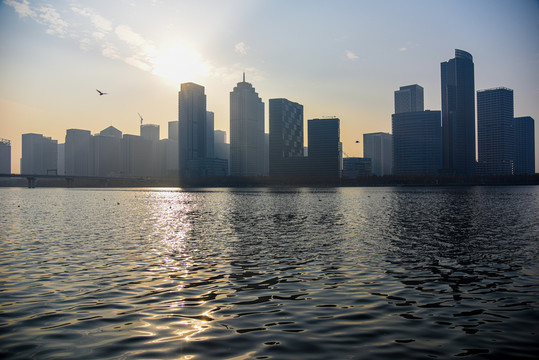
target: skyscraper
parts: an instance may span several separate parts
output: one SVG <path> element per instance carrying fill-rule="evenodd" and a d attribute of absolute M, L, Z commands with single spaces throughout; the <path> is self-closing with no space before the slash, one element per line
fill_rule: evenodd
<path fill-rule="evenodd" d="M 182 83 L 179 95 L 179 133 L 178 137 L 179 141 L 179 166 L 180 176 L 198 176 L 198 161 L 207 157 L 207 137 L 206 126 L 207 122 L 206 103 L 206 96 L 204 91 L 204 87 L 193 83 Z"/>
<path fill-rule="evenodd" d="M 379 132 L 375 133 L 363 134 L 363 146 L 364 158 L 371 158 L 372 173 L 377 176 L 390 175 L 392 174 L 393 157 L 393 136 L 388 133 Z"/>
<path fill-rule="evenodd" d="M 230 174 L 233 176 L 260 176 L 264 174 L 264 104 L 258 94 L 250 83 L 245 82 L 245 73 L 241 83 L 240 81 L 230 94 Z"/>
<path fill-rule="evenodd" d="M 94 176 L 94 157 L 93 144 L 91 132 L 89 130 L 73 129 L 68 129 L 66 133 L 64 150 L 65 152 L 65 175 L 86 176 Z"/>
<path fill-rule="evenodd" d="M 21 169 L 21 174 L 34 174 L 43 175 L 50 174 L 57 175 L 57 140 L 54 140 L 49 137 L 45 137 L 41 134 L 28 133 L 30 134 L 22 134 L 22 146 Z"/>
<path fill-rule="evenodd" d="M 308 120 L 308 158 L 309 168 L 308 175 L 312 176 L 335 179 L 340 178 L 340 132 L 340 119 L 336 118 L 325 118 L 321 119 L 316 119 Z"/>
<path fill-rule="evenodd" d="M 475 106 L 474 65 L 472 55 L 465 51 L 456 49 L 454 58 L 441 63 L 442 125 L 442 162 L 444 174 L 462 176 L 470 176 L 474 175 L 476 150 L 475 146 Z"/>
<path fill-rule="evenodd" d="M 408 112 L 392 114 L 393 153 L 393 174 L 413 174 L 417 175 L 430 174 L 436 174 L 441 167 L 441 115 L 440 111 L 419 111 L 417 112 Z"/>
<path fill-rule="evenodd" d="M 394 92 L 394 100 L 395 114 L 407 112 L 416 112 L 424 110 L 424 101 L 423 88 L 416 84 L 411 85 L 400 87 L 400 89 Z"/>
<path fill-rule="evenodd" d="M 208 111 L 207 110 L 206 127 L 206 135 L 207 157 L 212 158 L 214 157 L 214 112 Z"/>
<path fill-rule="evenodd" d="M 514 174 L 535 174 L 535 158 L 534 119 L 528 116 L 525 117 L 518 117 L 514 119 L 515 143 L 514 172 Z"/>
<path fill-rule="evenodd" d="M 513 125 L 514 121 L 513 90 L 505 88 L 498 88 L 477 91 L 477 115 L 478 157 L 478 172 L 482 174 L 494 175 L 513 174 L 513 165 L 515 146 L 515 135 Z"/>
<path fill-rule="evenodd" d="M 93 142 L 94 174 L 97 176 L 119 176 L 122 168 L 122 132 L 110 125 L 109 127 L 101 131 L 100 133 L 93 136 Z"/>
<path fill-rule="evenodd" d="M 269 176 L 295 176 L 297 169 L 289 160 L 291 158 L 304 157 L 303 151 L 304 143 L 303 120 L 303 106 L 299 104 L 282 98 L 278 99 L 269 99 Z"/>
<path fill-rule="evenodd" d="M 10 174 L 11 172 L 11 144 L 10 140 L 0 138 L 0 174 Z"/>

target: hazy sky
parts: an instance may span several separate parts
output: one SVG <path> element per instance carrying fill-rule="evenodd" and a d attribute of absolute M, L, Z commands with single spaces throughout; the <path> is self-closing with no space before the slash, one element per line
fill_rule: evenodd
<path fill-rule="evenodd" d="M 514 90 L 515 116 L 532 116 L 536 121 L 536 150 L 539 136 L 539 4 L 536 0 L 498 0 L 320 1 L 311 0 L 163 1 L 116 0 L 68 1 L 1 0 L 0 11 L 0 136 L 12 141 L 12 172 L 19 172 L 22 133 L 43 133 L 63 144 L 67 128 L 87 129 L 95 133 L 111 125 L 128 134 L 139 134 L 139 112 L 150 123 L 161 125 L 161 138 L 168 137 L 168 122 L 177 120 L 179 83 L 192 81 L 205 86 L 208 110 L 215 112 L 215 129 L 229 131 L 229 93 L 246 72 L 246 81 L 251 82 L 266 104 L 266 133 L 268 129 L 268 99 L 282 97 L 303 104 L 305 120 L 326 115 L 341 118 L 341 135 L 345 153 L 351 156 L 362 156 L 362 133 L 382 131 L 391 133 L 391 115 L 393 111 L 393 92 L 401 86 L 417 83 L 425 88 L 425 109 L 440 110 L 440 63 L 454 57 L 454 48 L 466 50 L 474 56 L 476 90 L 504 86 Z M 110 94 L 98 97 L 96 88 Z"/>

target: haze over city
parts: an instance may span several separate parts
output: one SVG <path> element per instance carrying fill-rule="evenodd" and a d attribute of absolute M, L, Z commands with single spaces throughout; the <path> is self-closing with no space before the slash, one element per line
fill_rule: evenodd
<path fill-rule="evenodd" d="M 147 123 L 161 125 L 161 138 L 167 137 L 167 122 L 178 120 L 178 94 L 180 83 L 193 81 L 206 87 L 207 110 L 215 112 L 215 128 L 229 132 L 229 94 L 244 73 L 266 104 L 270 98 L 286 98 L 304 105 L 304 120 L 326 116 L 339 116 L 344 152 L 351 156 L 362 156 L 362 134 L 370 132 L 391 132 L 391 115 L 393 111 L 393 92 L 403 85 L 418 84 L 424 88 L 425 109 L 440 110 L 440 63 L 453 57 L 456 48 L 470 52 L 475 59 L 475 90 L 504 86 L 514 90 L 514 115 L 539 118 L 539 41 L 539 4 L 535 1 L 451 1 L 384 1 L 380 2 L 352 1 L 323 2 L 319 1 L 204 1 L 196 2 L 140 1 L 47 3 L 42 1 L 6 0 L 0 4 L 0 136 L 12 141 L 12 172 L 18 173 L 22 133 L 41 133 L 63 143 L 67 129 L 76 128 L 97 132 L 111 125 L 128 134 L 138 134 L 141 113 Z M 268 133 L 268 109 L 266 105 L 266 129 Z M 109 94 L 100 97 L 96 88 Z M 539 160 L 536 142 L 536 168 Z"/>

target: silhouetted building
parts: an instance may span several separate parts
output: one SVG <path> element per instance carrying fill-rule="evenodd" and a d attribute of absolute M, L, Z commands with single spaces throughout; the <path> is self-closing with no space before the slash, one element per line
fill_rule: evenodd
<path fill-rule="evenodd" d="M 140 136 L 146 140 L 150 141 L 151 143 L 149 150 L 151 152 L 149 155 L 151 158 L 151 171 L 150 176 L 158 176 L 163 174 L 164 158 L 164 153 L 165 149 L 160 143 L 160 126 L 155 124 L 140 124 Z"/>
<path fill-rule="evenodd" d="M 418 112 L 424 110 L 424 101 L 423 88 L 415 83 L 414 85 L 402 86 L 399 90 L 394 92 L 394 100 L 395 114 L 407 112 Z"/>
<path fill-rule="evenodd" d="M 113 137 L 121 139 L 122 137 L 122 132 L 114 127 L 115 126 L 110 126 L 100 132 L 99 135 Z"/>
<path fill-rule="evenodd" d="M 472 55 L 465 51 L 456 49 L 454 58 L 441 63 L 442 120 L 442 153 L 443 173 L 449 175 L 470 176 L 474 174 L 476 152 L 475 147 L 475 106 L 474 65 Z"/>
<path fill-rule="evenodd" d="M 49 137 L 45 137 L 41 134 L 27 133 L 29 134 L 22 134 L 22 146 L 21 169 L 21 174 L 27 174 L 44 175 L 48 174 L 55 175 L 57 174 L 57 140 L 54 140 Z"/>
<path fill-rule="evenodd" d="M 230 148 L 230 144 L 226 143 L 226 132 L 221 130 L 215 130 L 214 133 L 214 154 L 216 158 L 224 159 L 229 160 Z"/>
<path fill-rule="evenodd" d="M 118 176 L 121 174 L 122 166 L 122 132 L 111 126 L 101 131 L 98 135 L 93 135 L 93 148 L 94 152 L 93 156 L 94 162 L 94 170 L 93 172 L 95 176 L 109 177 Z"/>
<path fill-rule="evenodd" d="M 498 88 L 477 91 L 477 125 L 478 147 L 478 173 L 489 175 L 505 175 L 513 173 L 513 164 L 515 148 L 515 134 L 513 126 L 514 120 L 513 90 L 505 88 Z"/>
<path fill-rule="evenodd" d="M 10 174 L 11 172 L 11 145 L 10 140 L 6 139 L 0 138 L 0 174 Z"/>
<path fill-rule="evenodd" d="M 169 121 L 168 124 L 168 138 L 160 140 L 160 154 L 162 154 L 163 159 L 162 166 L 162 175 L 171 176 L 178 176 L 179 172 L 179 154 L 178 129 L 179 121 Z"/>
<path fill-rule="evenodd" d="M 397 175 L 406 174 L 436 174 L 442 166 L 441 151 L 441 111 L 428 111 L 408 112 L 403 112 L 392 115 L 393 150 L 393 174 Z"/>
<path fill-rule="evenodd" d="M 289 160 L 291 158 L 304 157 L 303 106 L 297 103 L 282 98 L 280 99 L 269 99 L 269 176 L 298 176 L 299 169 Z"/>
<path fill-rule="evenodd" d="M 93 144 L 91 132 L 89 130 L 73 129 L 69 129 L 66 131 L 65 144 L 65 175 L 86 176 L 94 176 L 94 171 Z"/>
<path fill-rule="evenodd" d="M 180 176 L 189 177 L 196 177 L 201 176 L 199 171 L 201 167 L 195 164 L 197 160 L 207 158 L 207 125 L 206 96 L 204 91 L 204 87 L 193 83 L 182 83 L 179 95 L 179 163 Z"/>
<path fill-rule="evenodd" d="M 350 157 L 343 159 L 343 164 L 342 179 L 355 179 L 362 176 L 370 176 L 372 172 L 372 162 L 370 158 Z"/>
<path fill-rule="evenodd" d="M 264 174 L 264 104 L 258 94 L 250 83 L 245 82 L 245 74 L 241 83 L 240 81 L 230 94 L 230 174 L 233 176 L 260 176 Z"/>
<path fill-rule="evenodd" d="M 154 170 L 152 146 L 153 142 L 140 136 L 127 134 L 124 134 L 122 141 L 122 176 L 152 176 Z"/>
<path fill-rule="evenodd" d="M 63 144 L 58 144 L 57 149 L 57 175 L 65 175 L 65 143 L 61 143 Z"/>
<path fill-rule="evenodd" d="M 393 139 L 391 134 L 380 132 L 363 134 L 363 156 L 366 158 L 370 158 L 372 162 L 372 174 L 379 176 L 390 175 L 392 174 L 393 157 Z"/>
<path fill-rule="evenodd" d="M 340 120 L 337 118 L 326 118 L 322 119 L 316 119 L 308 120 L 308 138 L 309 154 L 308 158 L 309 170 L 307 174 L 311 176 L 335 179 L 340 178 L 340 153 L 339 149 L 340 137 Z"/>
<path fill-rule="evenodd" d="M 206 126 L 206 143 L 207 149 L 206 153 L 208 158 L 213 158 L 215 157 L 214 150 L 214 113 L 210 111 L 207 111 Z"/>
<path fill-rule="evenodd" d="M 535 163 L 534 118 L 527 116 L 525 117 L 518 117 L 514 119 L 515 143 L 514 172 L 514 174 L 535 174 Z"/>
<path fill-rule="evenodd" d="M 179 127 L 178 129 L 179 123 L 179 121 L 172 121 L 168 122 L 168 139 L 170 140 L 174 140 L 178 141 Z"/>
<path fill-rule="evenodd" d="M 160 126 L 155 124 L 141 124 L 140 127 L 140 136 L 144 138 L 145 139 L 157 142 L 160 140 Z"/>

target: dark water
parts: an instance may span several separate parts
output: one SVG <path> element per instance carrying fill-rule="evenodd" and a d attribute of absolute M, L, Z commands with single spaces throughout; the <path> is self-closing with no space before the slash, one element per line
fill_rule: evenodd
<path fill-rule="evenodd" d="M 539 351 L 539 220 L 539 187 L 465 187 L 453 188 L 232 189 L 182 191 L 175 189 L 0 189 L 0 358 L 77 359 L 325 359 L 534 358 Z"/>

